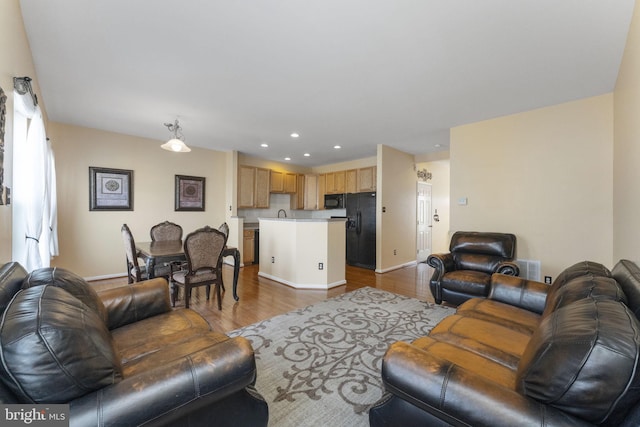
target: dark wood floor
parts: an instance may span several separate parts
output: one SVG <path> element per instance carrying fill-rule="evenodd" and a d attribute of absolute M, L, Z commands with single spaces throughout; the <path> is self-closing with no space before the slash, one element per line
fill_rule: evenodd
<path fill-rule="evenodd" d="M 233 274 L 233 268 L 225 265 L 223 275 L 226 290 L 223 294 L 221 311 L 217 309 L 217 303 L 212 290 L 212 298 L 207 301 L 205 297 L 205 288 L 197 288 L 192 291 L 190 307 L 205 317 L 215 331 L 226 332 L 336 296 L 359 288 L 368 286 L 427 301 L 434 302 L 428 285 L 433 269 L 424 263 L 414 266 L 407 267 L 382 274 L 377 274 L 370 270 L 347 266 L 346 273 L 347 284 L 328 290 L 299 290 L 258 276 L 259 265 L 251 265 L 241 268 L 238 281 L 238 303 L 233 298 L 231 289 Z M 97 288 L 126 284 L 126 278 L 92 282 Z M 182 295 L 176 303 L 176 307 L 185 305 Z"/>

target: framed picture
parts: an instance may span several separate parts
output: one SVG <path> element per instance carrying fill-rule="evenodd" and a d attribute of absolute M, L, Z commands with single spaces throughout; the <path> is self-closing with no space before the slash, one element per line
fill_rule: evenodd
<path fill-rule="evenodd" d="M 175 175 L 175 211 L 205 211 L 205 178 L 203 177 L 188 176 L 182 175 Z"/>
<path fill-rule="evenodd" d="M 113 211 L 122 211 L 133 210 L 133 171 L 129 170 L 95 167 L 89 167 L 90 193 L 90 211 L 108 210 Z"/>

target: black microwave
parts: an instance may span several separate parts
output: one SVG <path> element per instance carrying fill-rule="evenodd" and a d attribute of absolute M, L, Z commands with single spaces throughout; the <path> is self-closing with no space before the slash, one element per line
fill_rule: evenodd
<path fill-rule="evenodd" d="M 341 209 L 345 208 L 345 194 L 326 194 L 324 197 L 324 209 Z"/>

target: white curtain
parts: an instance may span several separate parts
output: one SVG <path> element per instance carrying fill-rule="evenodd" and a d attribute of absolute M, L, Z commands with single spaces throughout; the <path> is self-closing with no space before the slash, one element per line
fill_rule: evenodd
<path fill-rule="evenodd" d="M 49 238 L 49 245 L 48 252 L 49 258 L 59 255 L 58 237 L 57 230 L 57 196 L 56 177 L 55 158 L 53 150 L 51 146 L 51 142 L 47 138 L 47 159 L 48 165 L 47 194 L 48 198 L 47 205 L 49 209 L 48 216 L 48 222 L 42 225 L 48 228 Z M 47 249 L 41 244 L 41 249 Z"/>
<path fill-rule="evenodd" d="M 24 245 L 14 245 L 14 259 L 22 263 L 27 271 L 49 266 L 51 257 L 58 254 L 57 229 L 57 212 L 54 159 L 50 144 L 47 140 L 40 106 L 34 105 L 29 94 L 21 95 L 14 91 L 14 217 L 14 222 L 23 221 L 22 226 L 15 226 L 13 230 L 24 230 Z M 23 236 L 18 236 L 18 243 Z"/>

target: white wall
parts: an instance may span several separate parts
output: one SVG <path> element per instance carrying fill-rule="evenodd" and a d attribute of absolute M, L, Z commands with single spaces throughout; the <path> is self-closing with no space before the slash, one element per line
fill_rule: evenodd
<path fill-rule="evenodd" d="M 451 231 L 464 230 L 510 232 L 517 235 L 518 258 L 541 260 L 542 274 L 554 276 L 573 263 L 584 260 L 600 262 L 608 266 L 612 265 L 613 217 L 612 210 L 613 162 L 613 96 L 609 94 L 453 128 L 451 134 Z M 457 201 L 461 198 L 468 198 L 468 205 L 460 206 Z"/>
<path fill-rule="evenodd" d="M 634 13 L 614 94 L 614 173 L 613 192 L 614 196 L 613 207 L 614 222 L 613 241 L 613 259 L 617 260 L 625 258 L 640 263 L 640 223 L 638 219 L 640 211 L 640 197 L 638 197 L 638 184 L 640 180 L 640 44 L 640 1 L 636 1 Z"/>

